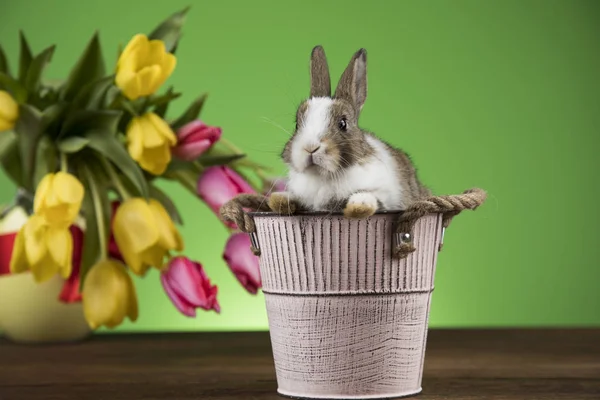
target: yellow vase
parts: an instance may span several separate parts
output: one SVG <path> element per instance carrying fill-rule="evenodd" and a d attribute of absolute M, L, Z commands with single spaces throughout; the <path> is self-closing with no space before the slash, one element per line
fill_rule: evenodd
<path fill-rule="evenodd" d="M 15 342 L 26 343 L 40 343 L 69 342 L 81 340 L 89 336 L 91 331 L 84 317 L 82 303 L 65 304 L 58 300 L 65 280 L 58 275 L 47 281 L 40 284 L 35 282 L 31 273 L 17 274 L 0 276 L 0 334 Z M 28 217 L 24 209 L 20 207 L 14 207 L 11 211 L 5 214 L 0 222 L 0 234 L 15 232 L 24 224 Z"/>
<path fill-rule="evenodd" d="M 58 275 L 43 283 L 37 284 L 30 273 L 15 274 L 0 276 L 0 330 L 4 336 L 15 342 L 30 343 L 68 342 L 81 340 L 90 335 L 91 331 L 84 317 L 82 303 L 64 304 L 57 299 L 65 281 Z"/>

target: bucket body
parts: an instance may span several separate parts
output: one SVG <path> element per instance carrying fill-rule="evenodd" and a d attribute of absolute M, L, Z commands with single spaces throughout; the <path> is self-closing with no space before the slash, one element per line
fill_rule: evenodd
<path fill-rule="evenodd" d="M 318 399 L 374 399 L 410 396 L 420 392 L 426 344 L 429 311 L 434 283 L 435 266 L 442 233 L 442 214 L 427 215 L 417 220 L 413 232 L 413 242 L 417 250 L 404 259 L 395 258 L 392 253 L 396 243 L 395 229 L 399 213 L 382 213 L 363 220 L 349 220 L 340 215 L 322 213 L 281 216 L 270 213 L 253 213 L 257 244 L 261 251 L 260 266 L 279 393 L 285 396 Z"/>

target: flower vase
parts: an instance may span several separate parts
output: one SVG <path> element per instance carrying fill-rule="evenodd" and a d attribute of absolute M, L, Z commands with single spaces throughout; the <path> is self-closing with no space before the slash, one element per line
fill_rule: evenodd
<path fill-rule="evenodd" d="M 65 281 L 62 277 L 56 275 L 49 280 L 41 283 L 37 283 L 30 272 L 15 274 L 10 274 L 9 265 L 15 235 L 31 214 L 32 204 L 31 196 L 20 189 L 13 205 L 1 213 L 0 218 L 0 334 L 13 342 L 24 343 L 50 343 L 79 341 L 89 336 L 92 332 L 85 319 L 81 302 L 67 303 L 60 301 L 59 297 Z"/>

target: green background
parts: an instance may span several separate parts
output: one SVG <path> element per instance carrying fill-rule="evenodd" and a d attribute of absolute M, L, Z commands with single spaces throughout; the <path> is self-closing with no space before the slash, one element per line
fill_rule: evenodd
<path fill-rule="evenodd" d="M 600 325 L 599 211 L 600 49 L 600 4 L 595 1 L 315 1 L 226 1 L 20 0 L 0 4 L 0 40 L 15 66 L 18 47 L 18 30 L 23 28 L 36 53 L 52 43 L 59 45 L 46 77 L 60 80 L 76 60 L 95 30 L 99 28 L 107 62 L 114 65 L 118 44 L 125 44 L 134 33 L 147 33 L 165 17 L 191 3 L 191 8 L 178 51 L 178 65 L 170 82 L 185 93 L 170 109 L 178 115 L 198 93 L 210 93 L 202 117 L 207 123 L 222 126 L 225 135 L 250 155 L 284 173 L 278 155 L 288 135 L 268 121 L 292 130 L 295 108 L 308 93 L 308 62 L 311 48 L 318 43 L 324 45 L 336 81 L 354 51 L 365 46 L 369 59 L 369 93 L 360 124 L 412 154 L 424 181 L 439 194 L 457 193 L 475 186 L 489 191 L 489 201 L 476 212 L 466 212 L 456 219 L 446 235 L 444 250 L 440 253 L 431 317 L 433 327 Z M 125 323 L 117 330 L 260 330 L 268 328 L 262 295 L 253 296 L 244 292 L 220 257 L 228 234 L 205 205 L 177 186 L 164 184 L 185 216 L 184 236 L 190 257 L 201 260 L 213 282 L 218 284 L 222 315 L 200 312 L 195 320 L 179 315 L 164 293 L 156 272 L 136 281 L 141 305 L 138 323 Z M 0 203 L 10 202 L 16 188 L 0 175 Z"/>

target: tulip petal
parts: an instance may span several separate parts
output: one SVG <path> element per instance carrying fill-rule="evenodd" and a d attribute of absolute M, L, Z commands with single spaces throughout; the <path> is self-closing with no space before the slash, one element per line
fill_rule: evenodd
<path fill-rule="evenodd" d="M 14 122 L 0 118 L 0 132 L 8 131 L 13 129 L 14 125 L 15 125 Z"/>
<path fill-rule="evenodd" d="M 152 94 L 160 87 L 162 74 L 161 68 L 157 65 L 151 65 L 142 68 L 137 74 L 137 79 L 139 80 L 140 92 L 141 96 L 147 96 Z"/>
<path fill-rule="evenodd" d="M 177 294 L 170 285 L 167 278 L 166 274 L 162 273 L 161 276 L 161 282 L 164 289 L 167 295 L 171 300 L 174 306 L 184 315 L 191 317 L 195 317 L 196 315 L 195 307 Z"/>
<path fill-rule="evenodd" d="M 233 169 L 225 167 L 224 170 L 225 173 L 233 184 L 234 184 L 238 193 L 255 193 L 255 191 L 251 185 L 247 182 L 236 172 Z"/>
<path fill-rule="evenodd" d="M 227 242 L 224 250 L 223 257 L 227 264 L 238 280 L 247 291 L 252 294 L 256 294 L 262 283 L 261 281 L 260 270 L 258 259 L 251 251 L 251 243 L 247 234 L 239 232 L 231 235 Z"/>
<path fill-rule="evenodd" d="M 39 182 L 35 192 L 34 199 L 34 213 L 40 213 L 41 209 L 45 202 L 46 197 L 47 198 L 51 188 L 52 182 L 54 178 L 54 174 L 51 173 L 44 176 L 40 182 Z"/>
<path fill-rule="evenodd" d="M 176 66 L 177 62 L 176 56 L 170 53 L 166 53 L 163 60 L 162 65 L 162 72 L 163 76 L 162 77 L 163 82 L 172 74 Z"/>
<path fill-rule="evenodd" d="M 141 252 L 149 248 L 158 242 L 159 236 L 158 229 L 154 220 L 154 215 L 148 202 L 140 198 L 131 198 L 122 203 L 115 213 L 114 226 L 114 231 L 116 239 L 120 249 L 124 248 L 127 245 L 131 246 L 133 251 L 137 252 Z"/>
<path fill-rule="evenodd" d="M 128 295 L 126 315 L 134 323 L 138 318 L 139 314 L 139 310 L 136 290 L 131 277 L 127 274 L 125 281 Z"/>
<path fill-rule="evenodd" d="M 70 230 L 66 229 L 49 228 L 46 235 L 47 244 L 50 255 L 55 263 L 59 266 L 62 277 L 66 279 L 71 275 L 72 268 L 73 241 Z"/>
<path fill-rule="evenodd" d="M 177 141 L 177 137 L 171 128 L 164 120 L 154 113 L 147 113 L 148 121 L 152 124 L 156 131 L 160 133 L 165 140 L 172 146 L 176 145 Z"/>
<path fill-rule="evenodd" d="M 142 159 L 144 147 L 143 146 L 143 133 L 142 126 L 139 121 L 139 117 L 132 119 L 127 129 L 127 133 L 126 133 L 128 144 L 128 150 L 132 158 L 138 162 Z"/>
<path fill-rule="evenodd" d="M 161 270 L 164 264 L 164 258 L 166 254 L 166 250 L 160 246 L 156 245 L 146 250 L 142 253 L 140 255 L 144 266 L 147 266 L 142 271 L 144 274 L 149 267 L 150 266 L 154 267 Z"/>
<path fill-rule="evenodd" d="M 183 145 L 173 148 L 172 153 L 177 157 L 183 160 L 189 161 L 193 161 L 199 157 L 214 144 L 214 143 L 207 139 L 195 142 Z"/>
<path fill-rule="evenodd" d="M 146 35 L 142 34 L 136 34 L 129 42 L 123 50 L 117 62 L 117 68 L 122 67 L 123 63 L 129 60 L 135 52 L 139 50 L 142 47 L 147 45 L 148 39 Z"/>
<path fill-rule="evenodd" d="M 40 283 L 45 282 L 55 276 L 59 271 L 59 265 L 56 263 L 54 261 L 48 252 L 46 252 L 43 258 L 36 263 L 30 265 L 30 269 L 33 275 L 35 282 Z"/>
<path fill-rule="evenodd" d="M 182 251 L 181 237 L 178 238 L 178 232 L 174 224 L 169 215 L 162 205 L 162 204 L 154 199 L 149 199 L 149 205 L 154 215 L 154 218 L 158 226 L 159 236 L 158 242 L 161 247 L 168 250 L 175 250 Z"/>
<path fill-rule="evenodd" d="M 208 304 L 208 294 L 205 290 L 203 283 L 208 280 L 205 274 L 201 274 L 202 268 L 200 264 L 183 257 L 178 257 L 173 259 L 170 265 L 168 275 L 168 282 L 171 288 L 180 296 L 185 299 L 190 304 L 197 307 L 210 308 Z"/>
<path fill-rule="evenodd" d="M 135 100 L 141 96 L 141 91 L 140 82 L 137 75 L 134 71 L 128 70 L 124 70 L 117 73 L 115 81 L 117 85 L 121 90 L 126 97 L 130 100 Z"/>
<path fill-rule="evenodd" d="M 147 57 L 144 61 L 149 65 L 159 65 L 163 62 L 164 56 L 166 53 L 166 48 L 164 42 L 161 40 L 156 39 L 154 40 L 149 40 L 147 48 L 148 50 Z"/>
<path fill-rule="evenodd" d="M 15 240 L 13 246 L 12 253 L 10 261 L 10 272 L 14 274 L 25 272 L 29 269 L 29 265 L 27 261 L 25 250 L 25 240 L 24 229 L 22 229 L 15 235 Z"/>
<path fill-rule="evenodd" d="M 59 202 L 80 205 L 84 197 L 84 188 L 81 182 L 77 178 L 70 174 L 63 172 L 56 172 L 53 183 L 53 190 L 56 191 Z"/>
<path fill-rule="evenodd" d="M 147 202 L 140 198 L 132 198 L 122 203 L 116 211 L 113 223 L 113 231 L 115 240 L 126 264 L 135 272 L 139 275 L 144 273 L 147 268 L 144 267 L 141 254 L 156 244 L 159 239 L 159 234 L 157 226 L 154 220 L 154 216 Z"/>
<path fill-rule="evenodd" d="M 126 315 L 137 317 L 133 311 L 131 300 L 135 295 L 130 277 L 121 263 L 113 260 L 103 260 L 93 266 L 88 273 L 83 290 L 82 297 L 83 301 L 84 315 L 92 330 L 104 325 L 110 328 L 117 326 L 122 322 Z"/>
<path fill-rule="evenodd" d="M 201 130 L 207 126 L 200 120 L 193 120 L 185 125 L 179 129 L 177 133 L 178 141 L 180 143 L 187 140 L 191 135 Z"/>
<path fill-rule="evenodd" d="M 45 256 L 47 252 L 46 243 L 46 235 L 47 227 L 43 217 L 33 214 L 22 228 L 24 230 L 25 246 L 27 260 L 30 265 L 38 264 Z"/>
<path fill-rule="evenodd" d="M 171 159 L 171 152 L 169 148 L 166 144 L 160 147 L 150 148 L 144 149 L 143 155 L 138 162 L 141 167 L 145 170 L 157 176 L 163 174 L 165 170 L 166 170 Z"/>
<path fill-rule="evenodd" d="M 18 105 L 11 95 L 7 91 L 0 90 L 0 131 L 11 129 L 18 118 L 19 110 Z"/>
<path fill-rule="evenodd" d="M 157 129 L 151 116 L 154 114 L 148 113 L 143 116 L 139 118 L 140 127 L 142 131 L 143 136 L 143 145 L 145 149 L 150 148 L 156 148 L 165 146 L 166 141 L 161 132 Z"/>

